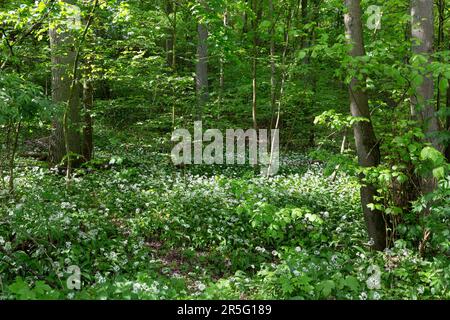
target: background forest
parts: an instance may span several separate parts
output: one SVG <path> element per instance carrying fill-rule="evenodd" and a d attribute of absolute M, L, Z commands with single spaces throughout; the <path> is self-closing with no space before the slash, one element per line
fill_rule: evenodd
<path fill-rule="evenodd" d="M 0 299 L 449 299 L 450 265 L 450 86 L 450 2 L 445 0 L 69 0 L 0 1 Z M 262 176 L 257 165 L 174 165 L 171 160 L 172 132 L 179 128 L 193 129 L 194 120 L 202 120 L 204 128 L 280 129 L 280 170 L 275 176 Z"/>

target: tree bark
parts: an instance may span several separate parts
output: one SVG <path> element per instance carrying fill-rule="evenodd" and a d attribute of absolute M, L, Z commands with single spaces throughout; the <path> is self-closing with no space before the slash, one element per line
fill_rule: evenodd
<path fill-rule="evenodd" d="M 446 117 L 446 129 L 449 133 L 450 131 L 450 85 L 447 90 L 446 107 L 447 116 Z M 445 156 L 448 162 L 450 162 L 450 141 L 447 140 L 446 143 L 445 152 Z"/>
<path fill-rule="evenodd" d="M 438 0 L 438 32 L 437 47 L 438 51 L 439 51 L 443 50 L 444 40 L 444 34 L 445 12 L 445 0 Z M 441 97 L 443 93 L 440 89 L 440 84 L 442 80 L 442 75 L 438 75 L 437 86 L 437 93 L 436 110 L 440 110 L 441 101 Z"/>
<path fill-rule="evenodd" d="M 252 72 L 252 112 L 253 128 L 256 129 L 258 128 L 257 115 L 257 76 L 258 54 L 258 47 L 259 43 L 258 30 L 259 21 L 262 15 L 262 6 L 258 7 L 258 0 L 252 0 L 252 9 L 255 15 L 255 19 L 252 19 L 253 43 L 253 49 Z"/>
<path fill-rule="evenodd" d="M 273 0 L 269 0 L 269 11 L 271 24 L 270 37 L 270 66 L 271 70 L 270 73 L 271 93 L 270 97 L 271 109 L 271 123 L 270 128 L 272 128 L 276 105 L 276 74 L 275 51 L 275 38 L 274 40 L 276 22 L 273 16 L 274 7 L 273 4 Z"/>
<path fill-rule="evenodd" d="M 177 36 L 177 17 L 178 9 L 177 4 L 174 0 L 173 6 L 175 7 L 173 8 L 174 12 L 173 24 L 172 33 L 172 67 L 173 71 L 176 71 L 176 56 Z"/>
<path fill-rule="evenodd" d="M 225 82 L 225 73 L 224 69 L 225 65 L 225 53 L 223 49 L 221 51 L 221 55 L 219 61 L 219 103 L 221 106 L 223 99 L 224 88 Z M 228 25 L 228 12 L 226 8 L 224 13 L 223 20 L 223 26 L 225 30 L 227 29 Z"/>
<path fill-rule="evenodd" d="M 307 23 L 308 11 L 308 0 L 301 0 L 301 18 L 302 28 L 304 31 L 304 27 Z M 306 36 L 302 34 L 300 42 L 301 48 L 302 49 L 308 47 L 307 38 Z"/>
<path fill-rule="evenodd" d="M 366 85 L 364 80 L 360 81 L 355 76 L 351 81 L 349 86 L 350 108 L 353 117 L 364 117 L 370 121 L 358 121 L 353 126 L 359 165 L 365 168 L 375 167 L 379 165 L 380 161 L 380 156 L 379 145 L 372 125 L 368 103 L 368 96 L 364 89 Z M 372 210 L 368 208 L 368 204 L 375 203 L 374 199 L 377 194 L 375 186 L 366 182 L 361 188 L 361 202 L 369 237 L 373 249 L 382 250 L 386 247 L 386 226 L 383 213 L 378 210 Z M 361 15 L 361 11 L 360 0 L 345 0 L 345 4 L 348 10 L 344 17 L 347 41 L 353 46 L 349 54 L 353 57 L 365 56 Z"/>
<path fill-rule="evenodd" d="M 83 84 L 83 95 L 84 117 L 83 140 L 83 151 L 82 153 L 85 161 L 90 161 L 93 157 L 93 124 L 91 115 L 93 110 L 94 100 L 93 93 L 94 95 L 93 81 L 89 73 L 91 72 L 87 72 Z"/>
<path fill-rule="evenodd" d="M 434 88 L 433 77 L 430 72 L 422 72 L 423 81 L 416 90 L 415 94 L 411 98 L 411 113 L 414 119 L 418 120 L 423 129 L 428 141 L 438 150 L 442 151 L 443 149 L 436 137 L 436 133 L 440 130 L 440 126 L 439 121 L 436 115 L 436 111 L 432 101 L 434 96 Z M 431 62 L 431 55 L 433 52 L 434 30 L 434 24 L 433 1 L 425 0 L 411 0 L 411 13 L 412 19 L 411 34 L 413 43 L 412 50 L 413 54 L 426 56 L 427 60 L 427 64 Z M 434 179 L 431 175 L 421 178 L 421 189 L 424 194 L 434 190 L 436 183 Z M 424 65 L 422 67 L 426 68 L 428 66 Z"/>
<path fill-rule="evenodd" d="M 434 26 L 433 1 L 423 0 L 412 0 L 411 5 L 411 9 L 412 23 L 411 32 L 413 44 L 412 50 L 414 54 L 423 55 L 427 57 L 429 62 L 431 62 L 430 56 L 433 52 Z M 417 89 L 416 95 L 412 97 L 412 104 L 411 111 L 412 115 L 424 125 L 425 133 L 429 135 L 439 131 L 439 123 L 435 113 L 435 109 L 431 101 L 434 95 L 434 87 L 432 74 L 427 73 L 423 75 L 423 82 Z M 440 146 L 435 138 L 429 137 L 435 148 L 440 149 Z"/>
<path fill-rule="evenodd" d="M 167 16 L 171 26 L 168 28 L 167 33 L 165 47 L 167 64 L 175 71 L 176 67 L 176 45 L 177 37 L 176 33 L 177 27 L 177 5 L 175 1 L 171 0 L 166 0 L 165 7 L 165 12 Z M 169 19 L 171 14 L 173 14 L 173 19 Z"/>
<path fill-rule="evenodd" d="M 68 150 L 66 150 L 64 128 L 63 123 L 61 119 L 55 119 L 53 123 L 54 129 L 50 146 L 50 162 L 54 165 L 60 164 L 68 152 L 80 155 L 82 150 L 81 135 L 80 91 L 79 84 L 74 89 L 74 96 L 70 99 L 70 95 L 72 80 L 72 76 L 71 72 L 76 56 L 75 42 L 74 38 L 65 27 L 61 25 L 49 30 L 51 52 L 52 72 L 52 101 L 57 104 L 61 104 L 65 110 L 65 104 L 70 103 L 67 116 L 68 124 L 67 132 L 68 136 Z M 69 4 L 71 1 L 63 1 Z"/>

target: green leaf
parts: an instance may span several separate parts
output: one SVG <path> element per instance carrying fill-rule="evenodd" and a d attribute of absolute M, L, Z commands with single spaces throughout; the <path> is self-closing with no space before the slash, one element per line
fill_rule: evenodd
<path fill-rule="evenodd" d="M 449 85 L 448 84 L 448 79 L 445 78 L 441 79 L 441 80 L 439 84 L 439 88 L 441 92 L 446 92 L 447 89 Z"/>
<path fill-rule="evenodd" d="M 318 285 L 318 287 L 324 297 L 328 297 L 336 286 L 333 280 L 327 280 L 320 282 Z"/>
<path fill-rule="evenodd" d="M 27 283 L 20 277 L 17 277 L 15 282 L 12 284 L 8 286 L 9 291 L 17 296 L 18 299 L 26 300 L 33 299 L 36 297 L 34 292 L 30 290 Z"/>
<path fill-rule="evenodd" d="M 297 59 L 301 60 L 301 59 L 305 58 L 306 54 L 306 52 L 302 50 L 303 51 L 299 51 L 297 54 Z"/>
<path fill-rule="evenodd" d="M 348 276 L 344 279 L 343 284 L 348 287 L 353 291 L 358 291 L 360 284 L 359 286 L 359 282 L 356 277 L 352 276 Z"/>
<path fill-rule="evenodd" d="M 442 166 L 438 167 L 433 169 L 433 176 L 437 179 L 441 179 L 445 177 L 445 168 Z"/>
<path fill-rule="evenodd" d="M 443 161 L 443 155 L 439 151 L 432 147 L 426 146 L 428 147 L 423 148 L 420 155 L 421 160 L 424 161 L 429 160 L 433 162 L 433 164 L 438 165 L 442 163 Z"/>

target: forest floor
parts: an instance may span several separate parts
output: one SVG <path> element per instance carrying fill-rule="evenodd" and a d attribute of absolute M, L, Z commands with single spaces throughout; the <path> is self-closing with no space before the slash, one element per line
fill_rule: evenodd
<path fill-rule="evenodd" d="M 68 188 L 62 176 L 49 170 L 39 162 L 20 158 L 16 176 L 16 193 L 14 198 L 2 202 L 0 209 L 0 295 L 6 299 L 20 298 L 119 299 L 282 299 L 343 299 L 450 298 L 448 286 L 450 276 L 448 257 L 421 257 L 404 242 L 398 240 L 394 247 L 384 252 L 374 252 L 369 249 L 359 201 L 359 186 L 357 180 L 343 171 L 334 176 L 327 163 L 315 161 L 309 154 L 282 154 L 280 171 L 276 177 L 261 177 L 257 168 L 246 166 L 197 166 L 177 168 L 172 165 L 168 155 L 154 147 L 124 139 L 127 133 L 109 139 L 107 148 L 100 143 L 96 151 L 96 162 L 75 174 Z M 70 287 L 79 267 L 81 284 L 78 290 Z"/>

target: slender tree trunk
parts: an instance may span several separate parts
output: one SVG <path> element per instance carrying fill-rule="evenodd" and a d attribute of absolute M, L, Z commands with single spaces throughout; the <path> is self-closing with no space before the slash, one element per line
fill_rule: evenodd
<path fill-rule="evenodd" d="M 172 67 L 172 59 L 173 39 L 173 21 L 171 21 L 170 16 L 173 12 L 173 9 L 172 0 L 166 0 L 165 3 L 165 13 L 167 16 L 169 21 L 172 26 L 168 27 L 166 31 L 165 44 L 166 61 L 169 66 Z"/>
<path fill-rule="evenodd" d="M 196 86 L 198 102 L 198 106 L 196 116 L 196 120 L 201 120 L 204 106 L 207 102 L 209 98 L 208 81 L 208 49 L 207 45 L 208 35 L 208 31 L 206 25 L 202 24 L 198 24 L 198 37 L 197 58 L 198 60 L 196 66 Z"/>
<path fill-rule="evenodd" d="M 447 89 L 445 105 L 447 115 L 445 121 L 445 129 L 450 132 L 450 85 Z M 448 162 L 450 162 L 450 142 L 448 139 L 446 142 L 444 154 L 447 159 Z M 445 11 L 445 0 L 439 0 L 444 3 L 440 7 L 443 8 L 444 13 Z M 444 41 L 444 37 L 443 26 L 442 29 L 442 38 L 441 43 L 445 42 Z"/>
<path fill-rule="evenodd" d="M 450 132 L 450 85 L 447 89 L 446 106 L 446 110 L 447 114 L 446 119 L 446 130 Z M 445 156 L 448 162 L 450 162 L 450 141 L 446 140 Z"/>
<path fill-rule="evenodd" d="M 314 46 L 316 42 L 316 38 L 317 34 L 316 30 L 318 27 L 320 21 L 319 17 L 320 11 L 320 0 L 312 0 L 312 4 L 310 1 L 311 8 L 310 21 L 311 22 L 315 23 L 311 30 L 309 38 L 305 46 Z M 313 148 L 315 144 L 315 126 L 314 125 L 316 101 L 314 98 L 310 107 L 306 113 L 308 115 L 311 127 L 309 135 L 308 147 Z M 311 84 L 313 96 L 317 95 L 318 88 L 317 86 L 318 80 L 318 76 L 315 72 L 311 72 L 309 81 Z M 311 54 L 308 54 L 305 58 L 305 64 L 311 64 Z M 307 14 L 304 15 L 307 17 Z M 307 8 L 304 9 L 307 10 Z"/>
<path fill-rule="evenodd" d="M 257 129 L 258 126 L 257 121 L 257 63 L 256 50 L 254 47 L 254 55 L 252 63 L 252 113 L 253 129 Z"/>
<path fill-rule="evenodd" d="M 252 73 L 252 112 L 253 128 L 256 129 L 258 128 L 257 115 L 257 76 L 258 54 L 258 43 L 259 45 L 258 29 L 259 21 L 261 17 L 262 13 L 262 6 L 258 7 L 258 0 L 252 0 L 252 9 L 256 16 L 252 21 L 253 41 L 253 50 Z"/>
<path fill-rule="evenodd" d="M 93 110 L 94 100 L 93 93 L 94 95 L 93 81 L 90 75 L 90 69 L 86 74 L 83 84 L 83 95 L 84 117 L 83 140 L 83 156 L 85 161 L 90 161 L 93 157 L 93 124 L 91 115 Z"/>
<path fill-rule="evenodd" d="M 380 154 L 379 147 L 370 118 L 370 113 L 368 103 L 368 97 L 365 91 L 365 80 L 360 81 L 355 76 L 351 81 L 349 87 L 350 107 L 352 116 L 357 117 L 364 117 L 370 121 L 359 121 L 354 124 L 354 133 L 359 165 L 365 168 L 378 166 L 380 162 Z M 386 224 L 382 212 L 368 208 L 368 204 L 375 203 L 375 198 L 377 194 L 375 186 L 365 183 L 361 188 L 361 201 L 369 237 L 371 239 L 372 247 L 377 250 L 383 250 L 386 246 Z M 348 11 L 344 16 L 347 40 L 352 46 L 350 53 L 351 57 L 365 56 L 362 26 L 360 0 L 345 0 Z"/>
<path fill-rule="evenodd" d="M 275 33 L 275 29 L 276 23 L 273 16 L 274 7 L 273 4 L 273 0 L 269 0 L 269 11 L 271 24 L 270 35 L 270 66 L 271 70 L 270 72 L 271 94 L 270 98 L 271 106 L 271 123 L 270 128 L 273 128 L 273 123 L 276 105 L 276 75 L 275 52 L 275 38 L 274 40 Z"/>
<path fill-rule="evenodd" d="M 4 172 L 6 172 L 7 167 L 9 163 L 7 165 L 7 163 L 9 159 L 11 146 L 11 134 L 13 126 L 12 122 L 8 121 L 7 125 L 6 126 L 6 132 L 4 144 L 4 153 L 3 150 L 3 146 L 2 149 L 2 153 L 0 153 L 0 166 L 1 164 L 0 171 L 0 175 L 1 179 L 2 187 L 6 189 L 4 177 Z"/>
<path fill-rule="evenodd" d="M 442 147 L 435 136 L 440 129 L 439 121 L 437 117 L 435 108 L 432 102 L 434 95 L 433 75 L 429 72 L 422 75 L 424 80 L 416 89 L 415 95 L 411 99 L 411 113 L 414 119 L 418 120 L 422 126 L 429 142 L 437 149 L 442 151 Z M 413 43 L 412 50 L 413 54 L 422 55 L 426 56 L 428 60 L 427 64 L 432 61 L 430 56 L 433 52 L 434 24 L 433 1 L 425 0 L 411 0 L 411 11 L 412 21 L 411 34 Z M 421 178 L 421 187 L 422 193 L 427 193 L 434 190 L 436 183 L 434 179 L 431 175 Z M 423 67 L 426 68 L 425 64 Z"/>
<path fill-rule="evenodd" d="M 165 13 L 167 16 L 170 23 L 170 27 L 166 30 L 165 48 L 167 64 L 171 67 L 174 72 L 176 69 L 176 53 L 177 31 L 177 5 L 176 1 L 172 0 L 165 0 Z M 173 18 L 169 18 L 171 14 L 173 14 Z"/>
<path fill-rule="evenodd" d="M 15 158 L 18 146 L 19 136 L 21 128 L 21 121 L 20 119 L 15 130 L 14 142 L 12 146 L 12 150 L 10 155 L 9 164 L 9 192 L 12 193 L 14 192 L 14 176 L 15 162 Z"/>
<path fill-rule="evenodd" d="M 197 48 L 196 76 L 196 84 L 197 104 L 197 108 L 194 116 L 196 120 L 202 120 L 203 109 L 209 98 L 208 73 L 208 31 L 207 26 L 203 23 L 198 23 L 197 26 L 198 41 Z M 207 6 L 204 0 L 197 0 L 203 6 Z"/>
<path fill-rule="evenodd" d="M 177 14 L 178 9 L 176 1 L 174 1 L 173 4 L 174 16 L 172 32 L 172 67 L 173 71 L 176 71 L 176 56 L 177 36 Z"/>
<path fill-rule="evenodd" d="M 242 30 L 242 34 L 245 35 L 248 31 L 248 16 L 247 12 L 244 11 L 242 18 L 243 26 Z M 245 0 L 246 5 L 248 5 L 249 0 Z"/>
<path fill-rule="evenodd" d="M 252 112 L 253 128 L 257 130 L 257 50 L 257 46 L 258 42 L 257 37 L 257 29 L 256 31 L 257 25 L 256 18 L 252 19 L 253 39 L 253 48 L 252 71 Z M 255 0 L 252 0 L 252 9 L 256 15 L 256 7 L 257 5 Z"/>
<path fill-rule="evenodd" d="M 308 0 L 301 0 L 301 19 L 302 29 L 307 24 L 308 10 Z M 308 47 L 307 38 L 306 36 L 302 34 L 300 42 L 301 48 L 303 49 L 307 47 Z"/>
<path fill-rule="evenodd" d="M 223 100 L 224 86 L 224 73 L 225 55 L 224 51 L 222 48 L 219 64 L 219 104 L 221 105 Z M 228 26 L 228 13 L 226 9 L 225 10 L 223 18 L 223 27 L 226 29 Z"/>
<path fill-rule="evenodd" d="M 437 47 L 438 51 L 439 51 L 443 50 L 444 40 L 444 33 L 445 11 L 445 0 L 438 0 L 438 32 Z M 437 87 L 437 93 L 436 110 L 440 110 L 442 91 L 441 93 L 440 87 L 440 83 L 442 79 L 441 75 L 438 76 Z"/>

